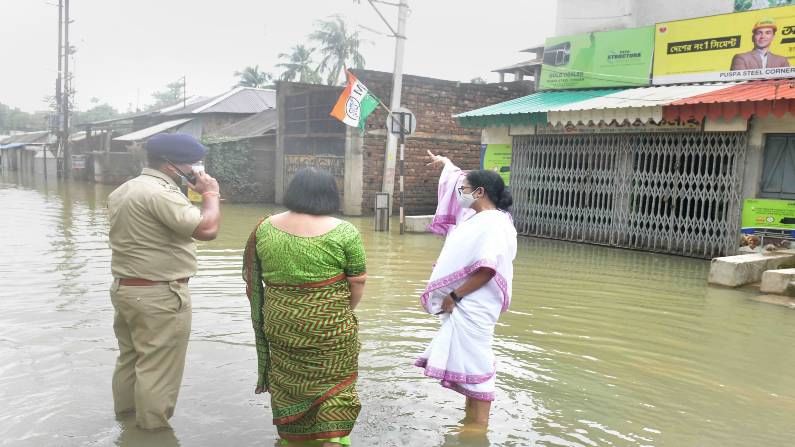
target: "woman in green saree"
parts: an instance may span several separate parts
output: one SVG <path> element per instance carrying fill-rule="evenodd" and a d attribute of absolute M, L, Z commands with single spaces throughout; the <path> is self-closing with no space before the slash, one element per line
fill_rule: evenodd
<path fill-rule="evenodd" d="M 244 254 L 243 274 L 250 302 L 258 359 L 258 380 L 255 393 L 270 392 L 274 423 L 281 438 L 287 441 L 319 441 L 326 447 L 350 445 L 349 436 L 361 408 L 355 385 L 358 372 L 358 320 L 353 311 L 361 299 L 366 278 L 365 255 L 360 234 L 352 224 L 329 216 L 339 209 L 339 196 L 334 178 L 326 172 L 309 168 L 296 173 L 285 194 L 284 203 L 289 211 L 266 218 L 259 223 L 249 238 Z"/>

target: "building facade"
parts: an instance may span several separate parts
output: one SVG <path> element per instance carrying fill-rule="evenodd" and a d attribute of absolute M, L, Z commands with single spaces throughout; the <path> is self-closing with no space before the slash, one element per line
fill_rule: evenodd
<path fill-rule="evenodd" d="M 386 141 L 386 110 L 381 106 L 369 118 L 364 132 L 344 125 L 329 115 L 343 88 L 292 83 L 279 83 L 277 107 L 279 117 L 276 157 L 276 202 L 281 203 L 285 188 L 294 173 L 302 167 L 313 166 L 328 170 L 336 177 L 343 196 L 343 212 L 347 215 L 372 214 L 376 193 L 382 190 Z M 472 169 L 480 165 L 480 130 L 461 127 L 452 115 L 474 108 L 522 96 L 532 91 L 532 82 L 489 84 L 475 84 L 403 75 L 402 105 L 413 112 L 417 120 L 416 132 L 405 141 L 405 209 L 408 214 L 431 214 L 436 206 L 437 178 L 426 169 L 428 150 L 448 156 L 463 168 Z M 392 73 L 365 70 L 352 71 L 385 105 L 390 103 Z M 400 205 L 397 192 L 392 196 L 395 208 Z"/>

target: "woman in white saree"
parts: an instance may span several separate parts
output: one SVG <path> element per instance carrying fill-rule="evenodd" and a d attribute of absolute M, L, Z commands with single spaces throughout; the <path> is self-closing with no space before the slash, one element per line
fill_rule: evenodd
<path fill-rule="evenodd" d="M 516 254 L 516 231 L 507 210 L 512 204 L 511 195 L 505 188 L 502 178 L 496 172 L 481 170 L 464 173 L 445 157 L 434 155 L 429 151 L 432 160 L 429 166 L 444 164 L 439 183 L 439 203 L 434 220 L 430 227 L 431 231 L 447 236 L 429 282 L 421 297 L 421 302 L 426 311 L 441 318 L 441 327 L 425 351 L 414 364 L 423 368 L 425 375 L 440 380 L 442 386 L 456 391 L 466 396 L 466 422 L 487 425 L 491 403 L 494 399 L 496 366 L 492 346 L 494 329 L 500 314 L 508 308 L 510 301 L 514 259 Z"/>

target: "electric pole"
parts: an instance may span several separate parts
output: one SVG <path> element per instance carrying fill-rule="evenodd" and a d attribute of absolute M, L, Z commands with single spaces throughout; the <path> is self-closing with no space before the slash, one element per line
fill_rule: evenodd
<path fill-rule="evenodd" d="M 406 23 L 409 10 L 407 0 L 399 0 L 398 9 L 398 23 L 397 32 L 393 34 L 396 40 L 395 45 L 395 55 L 393 73 L 393 86 L 390 104 L 390 110 L 397 111 L 401 104 L 402 80 L 404 55 L 404 51 L 406 38 Z M 397 150 L 397 138 L 395 134 L 388 132 L 385 153 L 385 159 L 382 186 L 382 191 L 392 197 L 394 192 L 395 174 Z M 390 206 L 394 201 L 390 200 Z"/>
<path fill-rule="evenodd" d="M 63 55 L 64 61 L 63 66 L 64 70 L 63 83 L 63 99 L 62 103 L 63 113 L 63 155 L 64 179 L 70 179 L 72 176 L 72 164 L 69 129 L 70 94 L 71 86 L 69 68 L 69 58 L 71 51 L 69 41 L 69 28 L 70 24 L 69 11 L 69 4 L 70 0 L 64 0 L 64 42 Z"/>
<path fill-rule="evenodd" d="M 58 46 L 57 75 L 55 89 L 55 118 L 54 123 L 51 123 L 50 128 L 55 127 L 56 141 L 56 156 L 62 154 L 62 142 L 63 142 L 61 121 L 62 117 L 62 61 L 63 63 L 62 54 L 63 44 L 62 40 L 63 34 L 63 0 L 59 0 L 58 5 Z"/>

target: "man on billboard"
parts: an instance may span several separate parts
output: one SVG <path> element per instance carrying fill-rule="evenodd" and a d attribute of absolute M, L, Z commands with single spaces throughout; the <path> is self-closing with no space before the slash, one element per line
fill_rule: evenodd
<path fill-rule="evenodd" d="M 788 58 L 774 54 L 769 51 L 777 30 L 777 26 L 772 19 L 765 19 L 756 23 L 752 30 L 752 37 L 754 44 L 754 49 L 748 52 L 737 54 L 733 57 L 730 70 L 759 69 L 786 67 L 790 66 Z"/>

